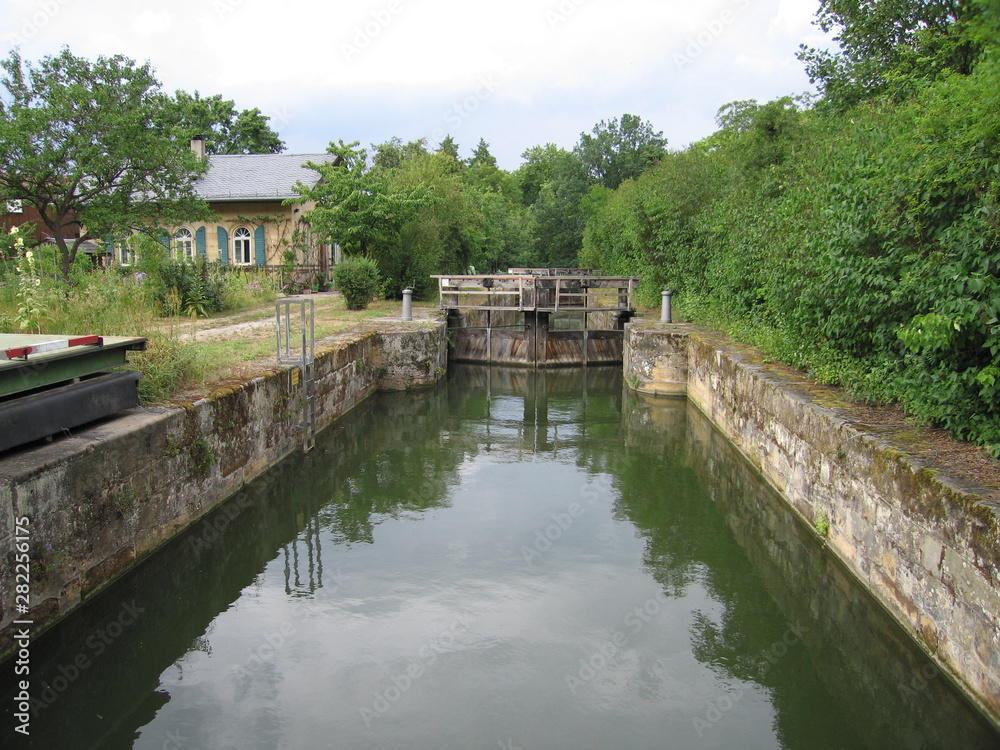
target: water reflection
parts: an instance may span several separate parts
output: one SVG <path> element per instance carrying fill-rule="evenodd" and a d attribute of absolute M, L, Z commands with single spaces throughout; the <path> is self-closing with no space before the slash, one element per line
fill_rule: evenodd
<path fill-rule="evenodd" d="M 379 396 L 322 434 L 311 455 L 294 455 L 33 645 L 31 677 L 40 712 L 32 725 L 31 746 L 120 748 L 335 747 L 592 747 L 981 748 L 997 746 L 997 737 L 830 559 L 701 416 L 683 401 L 647 400 L 623 392 L 620 374 L 610 369 L 537 372 L 461 366 L 437 391 Z"/>
<path fill-rule="evenodd" d="M 828 747 L 984 748 L 1000 746 L 1000 737 L 862 588 L 795 517 L 700 411 L 688 402 L 657 399 L 630 393 L 625 411 L 629 444 L 641 451 L 664 444 L 659 435 L 683 435 L 683 445 L 672 444 L 690 473 L 690 485 L 673 501 L 682 503 L 685 511 L 670 523 L 657 522 L 657 508 L 628 508 L 629 517 L 649 534 L 647 562 L 655 570 L 687 571 L 667 573 L 666 585 L 675 586 L 695 569 L 701 572 L 700 580 L 726 608 L 719 617 L 700 616 L 692 633 L 692 647 L 698 659 L 727 676 L 769 688 L 776 710 L 776 732 L 784 747 L 810 747 L 820 735 Z M 680 526 L 696 527 L 694 520 L 682 521 L 686 513 L 701 515 L 706 523 L 726 526 L 694 539 Z M 622 498 L 644 497 L 635 487 L 624 488 Z M 721 557 L 737 555 L 745 561 L 722 564 Z"/>
<path fill-rule="evenodd" d="M 307 524 L 305 531 L 290 543 L 282 546 L 284 560 L 285 584 L 285 594 L 297 596 L 310 596 L 323 586 L 322 542 L 323 536 L 320 532 L 319 518 L 315 515 Z M 299 559 L 304 556 L 304 561 Z"/>

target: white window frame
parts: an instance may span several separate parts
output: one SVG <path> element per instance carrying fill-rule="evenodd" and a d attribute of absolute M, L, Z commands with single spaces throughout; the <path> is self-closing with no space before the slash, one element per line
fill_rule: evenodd
<path fill-rule="evenodd" d="M 22 199 L 9 199 L 6 203 L 6 212 L 9 214 L 23 214 L 23 203 Z"/>
<path fill-rule="evenodd" d="M 182 227 L 174 234 L 173 241 L 177 259 L 187 261 L 194 260 L 195 255 L 194 242 L 194 236 L 190 229 Z"/>
<path fill-rule="evenodd" d="M 241 226 L 236 228 L 233 232 L 232 238 L 233 260 L 234 265 L 248 266 L 253 264 L 254 257 L 253 244 L 253 233 L 246 227 Z"/>

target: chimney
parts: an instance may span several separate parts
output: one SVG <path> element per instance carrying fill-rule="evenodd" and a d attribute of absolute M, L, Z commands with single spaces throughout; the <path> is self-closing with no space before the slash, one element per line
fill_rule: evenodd
<path fill-rule="evenodd" d="M 205 147 L 204 140 L 200 135 L 190 140 L 190 147 L 200 161 L 205 158 Z"/>

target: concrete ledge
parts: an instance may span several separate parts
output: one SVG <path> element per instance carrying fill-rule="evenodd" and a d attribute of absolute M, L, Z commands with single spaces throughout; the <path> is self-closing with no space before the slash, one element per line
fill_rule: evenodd
<path fill-rule="evenodd" d="M 33 638 L 301 445 L 301 393 L 298 368 L 276 368 L 270 373 L 180 408 L 136 408 L 45 445 L 9 452 L 0 459 L 0 552 L 5 563 L 0 569 L 0 659 L 12 651 L 13 620 L 31 620 Z M 317 351 L 315 368 L 317 430 L 331 423 L 377 390 L 431 385 L 443 375 L 447 364 L 444 322 L 437 324 L 390 325 L 382 331 L 358 334 Z M 23 553 L 30 562 L 30 597 L 28 611 L 18 612 L 16 564 Z"/>
<path fill-rule="evenodd" d="M 748 459 L 812 529 L 827 529 L 826 542 L 848 569 L 942 668 L 1000 725 L 1000 507 L 996 493 L 945 473 L 928 460 L 901 450 L 883 437 L 853 423 L 841 405 L 825 403 L 810 392 L 806 377 L 788 368 L 764 365 L 751 349 L 736 347 L 691 326 L 631 323 L 626 330 L 625 380 L 636 391 L 665 395 L 686 395 Z"/>

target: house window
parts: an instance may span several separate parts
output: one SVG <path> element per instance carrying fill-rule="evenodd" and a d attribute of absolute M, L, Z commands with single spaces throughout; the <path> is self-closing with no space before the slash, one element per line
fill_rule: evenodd
<path fill-rule="evenodd" d="M 194 247 L 193 236 L 190 230 L 186 228 L 182 228 L 177 231 L 174 237 L 175 250 L 178 260 L 194 260 Z"/>
<path fill-rule="evenodd" d="M 12 199 L 7 201 L 6 206 L 8 214 L 19 214 L 23 213 L 23 203 L 21 199 Z"/>
<path fill-rule="evenodd" d="M 137 260 L 131 250 L 126 240 L 122 242 L 115 245 L 115 249 L 118 251 L 119 265 L 126 266 L 130 265 Z"/>
<path fill-rule="evenodd" d="M 234 264 L 239 265 L 250 265 L 252 261 L 252 251 L 251 232 L 246 227 L 239 227 L 234 231 L 233 240 Z"/>

